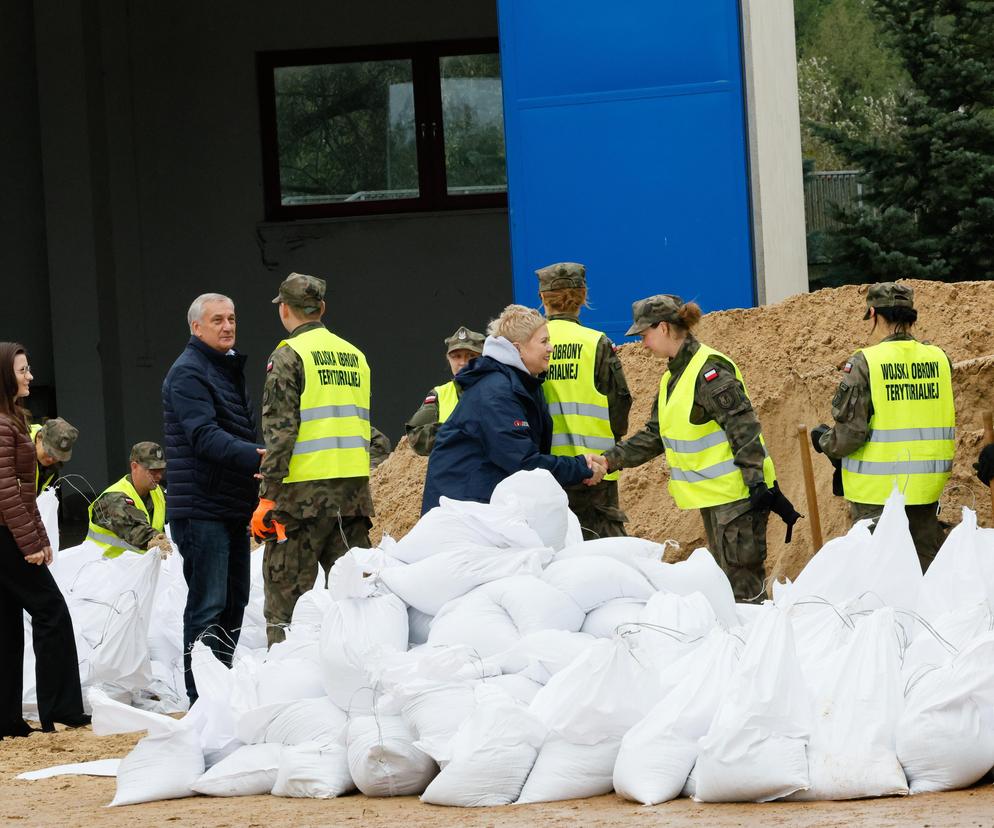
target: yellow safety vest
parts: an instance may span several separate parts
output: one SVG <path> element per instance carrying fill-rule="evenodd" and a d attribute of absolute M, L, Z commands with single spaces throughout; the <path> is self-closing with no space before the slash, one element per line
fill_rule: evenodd
<path fill-rule="evenodd" d="M 607 396 L 597 390 L 594 377 L 597 346 L 603 333 L 567 320 L 550 320 L 548 324 L 550 340 L 553 350 L 547 375 L 542 387 L 553 423 L 552 454 L 558 456 L 601 455 L 616 444 L 611 427 Z M 618 480 L 618 471 L 605 476 L 605 480 Z"/>
<path fill-rule="evenodd" d="M 442 385 L 434 388 L 437 400 L 438 410 L 438 420 L 439 424 L 444 423 L 451 415 L 459 401 L 458 389 L 454 380 Z"/>
<path fill-rule="evenodd" d="M 121 492 L 131 499 L 139 510 L 144 513 L 153 529 L 159 532 L 164 530 L 166 506 L 165 496 L 161 487 L 154 488 L 150 493 L 153 505 L 152 515 L 150 516 L 142 498 L 138 493 L 127 475 L 104 490 L 101 495 L 112 492 Z M 108 529 L 94 522 L 93 517 L 93 504 L 91 503 L 88 509 L 90 521 L 87 538 L 94 542 L 104 550 L 103 556 L 107 558 L 118 558 L 126 549 L 143 555 L 147 550 L 135 547 Z"/>
<path fill-rule="evenodd" d="M 51 484 L 55 477 L 56 472 L 50 471 L 42 484 L 40 486 L 41 480 L 41 467 L 36 458 L 35 469 L 35 477 L 36 481 L 35 490 L 39 493 Z M 38 433 L 43 429 L 41 425 L 34 424 L 30 426 L 30 438 L 33 445 L 36 445 L 36 440 Z"/>
<path fill-rule="evenodd" d="M 658 409 L 659 428 L 671 474 L 668 489 L 680 509 L 697 509 L 720 505 L 748 498 L 749 492 L 740 469 L 735 464 L 733 451 L 726 434 L 714 419 L 698 426 L 689 421 L 694 400 L 697 377 L 710 355 L 718 356 L 734 365 L 736 378 L 745 386 L 741 372 L 727 356 L 702 344 L 676 383 L 672 395 L 667 398 L 667 387 L 671 375 L 668 370 L 660 380 Z M 767 452 L 763 467 L 765 483 L 771 488 L 776 478 L 773 463 Z"/>
<path fill-rule="evenodd" d="M 885 504 L 895 482 L 903 489 L 907 505 L 929 504 L 938 500 L 951 473 L 955 451 L 955 430 L 956 420 L 949 362 L 941 348 L 912 340 L 899 340 L 880 343 L 861 350 L 868 363 L 873 410 L 866 443 L 841 461 L 845 499 L 856 503 Z"/>
<path fill-rule="evenodd" d="M 345 340 L 320 326 L 283 341 L 278 347 L 289 346 L 300 356 L 304 368 L 305 384 L 300 403 L 300 424 L 285 483 L 352 477 L 368 477 L 370 472 L 370 370 L 364 354 Z"/>

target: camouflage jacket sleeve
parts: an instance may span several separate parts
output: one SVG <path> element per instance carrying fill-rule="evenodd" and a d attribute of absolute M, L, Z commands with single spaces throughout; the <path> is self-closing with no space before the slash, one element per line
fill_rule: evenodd
<path fill-rule="evenodd" d="M 761 425 L 743 386 L 736 377 L 733 367 L 727 361 L 712 357 L 707 360 L 698 375 L 691 421 L 698 424 L 713 420 L 724 430 L 732 450 L 735 464 L 741 470 L 746 486 L 764 481 L 763 466 L 767 452 L 761 441 Z"/>
<path fill-rule="evenodd" d="M 100 495 L 93 505 L 92 522 L 108 530 L 136 548 L 145 550 L 149 542 L 156 533 L 145 514 L 140 510 L 128 496 L 121 492 L 110 492 Z"/>
<path fill-rule="evenodd" d="M 261 425 L 266 454 L 261 463 L 260 472 L 262 476 L 259 492 L 261 498 L 276 500 L 284 479 L 289 471 L 289 465 L 300 424 L 299 406 L 304 383 L 303 366 L 300 359 L 292 348 L 285 346 L 276 349 L 270 357 L 271 367 L 267 374 L 263 392 Z"/>
<path fill-rule="evenodd" d="M 594 380 L 596 391 L 607 395 L 611 428 L 616 441 L 620 441 L 629 430 L 629 416 L 632 403 L 632 397 L 626 380 L 621 362 L 610 339 L 603 335 L 598 343 L 595 359 Z"/>
<path fill-rule="evenodd" d="M 375 427 L 371 426 L 370 464 L 371 470 L 375 468 L 389 456 L 392 450 L 392 446 L 389 438 Z"/>
<path fill-rule="evenodd" d="M 435 390 L 433 389 L 428 392 L 422 405 L 405 425 L 405 429 L 410 447 L 419 455 L 428 456 L 431 452 L 439 426 L 439 409 Z"/>
<path fill-rule="evenodd" d="M 870 418 L 872 414 L 869 371 L 868 365 L 862 352 L 857 352 L 849 360 L 832 402 L 832 415 L 836 424 L 820 438 L 820 444 L 826 455 L 833 459 L 840 459 L 852 453 L 865 443 L 868 435 Z"/>
<path fill-rule="evenodd" d="M 605 452 L 604 456 L 608 461 L 610 471 L 638 466 L 648 462 L 663 453 L 664 447 L 659 431 L 658 410 L 658 398 L 653 404 L 650 418 L 642 430 Z"/>

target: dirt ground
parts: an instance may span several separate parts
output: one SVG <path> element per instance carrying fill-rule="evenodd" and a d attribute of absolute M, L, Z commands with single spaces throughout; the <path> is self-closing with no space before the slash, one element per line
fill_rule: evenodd
<path fill-rule="evenodd" d="M 666 826 L 685 828 L 769 825 L 796 828 L 815 826 L 863 825 L 887 828 L 958 826 L 991 826 L 994 822 L 994 787 L 986 783 L 966 791 L 853 802 L 783 803 L 732 805 L 699 804 L 685 799 L 647 808 L 610 795 L 584 800 L 501 808 L 459 809 L 424 805 L 414 798 L 374 799 L 353 795 L 333 800 L 303 800 L 258 796 L 233 799 L 198 797 L 107 809 L 116 789 L 114 778 L 64 777 L 35 781 L 16 780 L 16 774 L 53 765 L 124 756 L 141 734 L 97 737 L 87 729 L 0 741 L 0 823 L 11 826 L 41 826 L 57 828 L 179 825 L 185 828 L 268 828 L 360 825 L 364 828 L 395 826 L 425 826 L 429 828 L 521 828 L 525 826 Z"/>
<path fill-rule="evenodd" d="M 822 422 L 831 423 L 830 404 L 848 356 L 867 343 L 871 322 L 864 322 L 865 286 L 846 286 L 793 297 L 773 305 L 711 313 L 704 316 L 697 330 L 698 338 L 733 358 L 742 371 L 783 489 L 802 514 L 810 514 L 805 498 L 798 439 L 798 424 L 812 427 Z M 994 305 L 994 282 L 946 283 L 910 280 L 919 314 L 915 335 L 943 348 L 954 363 L 953 381 L 958 419 L 958 443 L 953 475 L 942 499 L 942 520 L 958 524 L 962 505 L 976 509 L 980 525 L 991 526 L 991 496 L 974 476 L 972 466 L 982 445 L 981 412 L 994 409 L 994 345 L 989 334 L 990 310 Z M 682 560 L 705 541 L 698 512 L 680 512 L 666 492 L 667 471 L 661 457 L 642 467 L 623 471 L 620 484 L 621 505 L 628 515 L 628 534 L 660 541 L 673 538 L 682 545 L 671 560 Z M 403 439 L 394 454 L 374 472 L 372 483 L 377 514 L 374 538 L 382 531 L 400 538 L 418 519 L 427 459 L 415 456 Z M 636 343 L 625 344 L 619 351 L 634 399 L 629 431 L 637 431 L 647 421 L 665 366 Z M 808 520 L 800 521 L 789 546 L 783 543 L 784 525 L 773 515 L 769 523 L 767 573 L 770 578 L 795 577 L 814 553 Z M 824 540 L 843 533 L 849 528 L 845 502 L 831 493 L 832 467 L 824 456 L 812 455 Z M 426 387 L 442 378 L 426 378 Z"/>

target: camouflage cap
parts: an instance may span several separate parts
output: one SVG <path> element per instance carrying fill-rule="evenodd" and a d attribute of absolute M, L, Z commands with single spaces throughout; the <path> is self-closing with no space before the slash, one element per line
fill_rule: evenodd
<path fill-rule="evenodd" d="M 78 430 L 64 419 L 58 417 L 49 420 L 43 425 L 38 434 L 42 442 L 42 446 L 46 453 L 58 462 L 68 462 L 71 458 L 73 448 L 79 434 Z"/>
<path fill-rule="evenodd" d="M 166 465 L 163 449 L 159 444 L 149 441 L 144 441 L 136 444 L 132 447 L 129 460 L 140 464 L 150 470 L 164 469 Z"/>
<path fill-rule="evenodd" d="M 572 262 L 562 262 L 547 266 L 535 271 L 539 281 L 539 292 L 573 288 L 586 288 L 585 266 L 581 264 Z"/>
<path fill-rule="evenodd" d="M 326 283 L 324 279 L 304 274 L 292 273 L 281 283 L 278 295 L 272 300 L 273 304 L 284 303 L 298 309 L 311 313 L 318 311 L 325 295 Z"/>
<path fill-rule="evenodd" d="M 680 322 L 679 310 L 683 302 L 679 296 L 661 294 L 638 300 L 632 306 L 633 325 L 626 331 L 626 336 L 636 335 L 652 325 L 662 321 L 671 322 Z"/>
<path fill-rule="evenodd" d="M 867 309 L 863 320 L 870 319 L 870 308 L 886 308 L 899 307 L 914 308 L 914 294 L 913 289 L 906 285 L 894 282 L 874 283 L 868 290 L 866 299 Z"/>
<path fill-rule="evenodd" d="M 463 326 L 461 326 L 450 336 L 444 340 L 447 350 L 447 354 L 457 350 L 469 350 L 478 354 L 482 353 L 485 339 L 484 335 L 471 330 Z"/>

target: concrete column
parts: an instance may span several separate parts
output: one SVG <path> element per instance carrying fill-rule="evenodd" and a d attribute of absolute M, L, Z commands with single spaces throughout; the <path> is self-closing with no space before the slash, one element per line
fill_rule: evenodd
<path fill-rule="evenodd" d="M 793 7 L 792 0 L 741 0 L 744 72 L 748 119 L 749 154 L 757 301 L 761 304 L 771 303 L 808 290 L 806 240 Z"/>
<path fill-rule="evenodd" d="M 69 471 L 83 474 L 98 491 L 110 477 L 108 451 L 121 431 L 120 361 L 115 290 L 116 267 L 113 247 L 98 5 L 84 0 L 66 0 L 60 3 L 35 3 L 34 8 L 42 165 L 43 169 L 57 412 L 79 427 L 80 437 Z"/>

